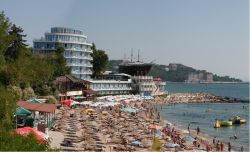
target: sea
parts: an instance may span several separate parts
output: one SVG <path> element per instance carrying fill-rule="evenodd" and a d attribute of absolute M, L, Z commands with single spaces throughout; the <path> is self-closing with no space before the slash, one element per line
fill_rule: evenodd
<path fill-rule="evenodd" d="M 216 137 L 217 139 L 226 143 L 230 142 L 233 149 L 238 151 L 241 145 L 243 145 L 246 151 L 249 151 L 249 103 L 193 103 L 191 104 L 180 104 L 167 106 L 167 105 L 161 107 L 163 108 L 159 108 L 161 116 L 176 125 L 183 129 L 187 129 L 188 124 L 190 123 L 190 128 L 195 129 L 199 126 L 201 132 L 212 138 Z M 244 100 L 249 100 L 249 84 L 189 84 L 171 83 L 167 85 L 166 89 L 169 93 L 174 92 L 192 93 L 195 92 L 206 92 L 215 95 L 232 97 Z M 215 119 L 224 119 L 226 120 L 236 115 L 242 118 L 247 120 L 246 124 L 228 127 L 214 128 Z M 229 138 L 234 136 L 235 134 L 238 138 L 234 140 Z"/>

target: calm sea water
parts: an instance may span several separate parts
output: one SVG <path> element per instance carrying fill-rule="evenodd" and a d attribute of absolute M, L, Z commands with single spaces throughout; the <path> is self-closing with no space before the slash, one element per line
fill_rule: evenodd
<path fill-rule="evenodd" d="M 232 97 L 247 100 L 249 100 L 249 84 L 246 83 L 242 84 L 194 84 L 176 83 L 167 83 L 166 88 L 167 91 L 170 92 L 174 93 L 175 92 L 183 92 L 187 93 L 198 92 L 205 92 L 210 93 L 215 95 Z"/>
<path fill-rule="evenodd" d="M 201 132 L 206 134 L 211 137 L 215 136 L 221 141 L 227 142 L 231 142 L 233 149 L 239 150 L 240 146 L 243 144 L 246 150 L 249 146 L 249 104 L 237 103 L 205 103 L 203 104 L 182 104 L 167 106 L 163 106 L 161 110 L 161 114 L 164 118 L 182 128 L 187 129 L 188 124 L 191 123 L 190 128 L 195 130 L 198 125 L 201 129 Z M 248 121 L 247 123 L 241 125 L 228 127 L 218 128 L 214 128 L 214 123 L 216 118 L 219 119 L 227 119 L 236 115 L 240 116 Z M 238 136 L 238 140 L 230 140 L 230 138 L 236 134 Z M 246 107 L 243 110 L 243 105 Z M 211 111 L 207 112 L 209 108 Z"/>
<path fill-rule="evenodd" d="M 222 141 L 227 142 L 231 142 L 234 149 L 238 150 L 242 144 L 248 152 L 249 148 L 249 104 L 243 103 L 201 103 L 199 104 L 182 104 L 167 106 L 163 106 L 162 109 L 158 109 L 161 111 L 161 115 L 169 121 L 175 124 L 184 129 L 187 129 L 188 124 L 191 123 L 191 129 L 195 129 L 198 125 L 201 129 L 201 131 L 211 137 L 215 136 Z M 211 93 L 215 95 L 226 96 L 249 100 L 249 84 L 167 84 L 167 91 L 172 92 L 204 92 Z M 247 123 L 241 125 L 229 127 L 217 128 L 212 127 L 214 126 L 215 119 L 228 119 L 236 115 L 240 116 L 248 121 Z M 233 140 L 229 138 L 235 135 L 235 133 L 239 139 Z"/>

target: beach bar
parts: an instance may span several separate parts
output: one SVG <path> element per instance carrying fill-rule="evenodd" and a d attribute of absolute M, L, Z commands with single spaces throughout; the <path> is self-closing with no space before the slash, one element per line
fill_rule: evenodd
<path fill-rule="evenodd" d="M 49 129 L 53 124 L 55 120 L 55 114 L 56 106 L 55 104 L 41 103 L 35 103 L 23 101 L 18 101 L 17 104 L 18 106 L 26 109 L 32 112 L 33 117 L 35 117 L 35 113 L 36 111 L 39 112 L 39 118 L 42 118 L 38 121 L 44 120 L 44 122 Z"/>

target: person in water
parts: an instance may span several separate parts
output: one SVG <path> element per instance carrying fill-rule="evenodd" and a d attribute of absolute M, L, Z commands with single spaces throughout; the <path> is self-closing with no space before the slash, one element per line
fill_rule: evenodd
<path fill-rule="evenodd" d="M 236 133 L 234 136 L 235 141 L 237 138 Z"/>

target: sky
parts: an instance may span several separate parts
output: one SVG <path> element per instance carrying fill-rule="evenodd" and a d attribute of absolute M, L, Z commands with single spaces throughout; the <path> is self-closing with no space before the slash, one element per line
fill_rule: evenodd
<path fill-rule="evenodd" d="M 23 28 L 26 35 L 27 33 L 27 43 L 32 47 L 33 39 L 43 37 L 45 32 L 49 32 L 51 27 L 58 26 L 75 28 L 83 31 L 88 37 L 88 42 L 94 42 L 98 49 L 102 49 L 106 51 L 110 59 L 123 59 L 125 55 L 129 57 L 132 49 L 135 57 L 139 49 L 141 58 L 145 62 L 153 61 L 158 64 L 181 63 L 185 65 L 217 74 L 239 78 L 245 81 L 249 81 L 249 0 L 145 0 L 128 0 L 124 1 L 114 0 L 107 0 L 103 1 L 93 0 L 21 0 L 2 0 L 0 3 L 0 8 L 10 19 L 10 21 Z"/>

